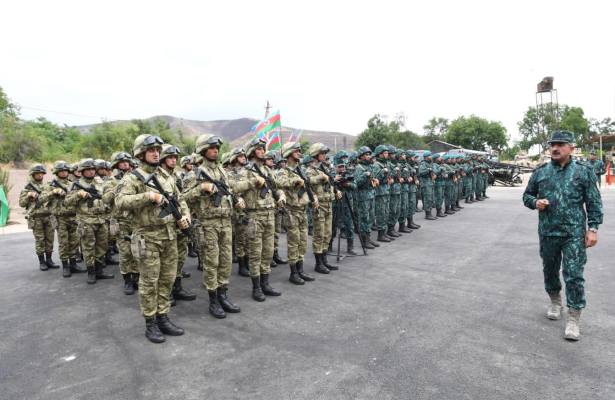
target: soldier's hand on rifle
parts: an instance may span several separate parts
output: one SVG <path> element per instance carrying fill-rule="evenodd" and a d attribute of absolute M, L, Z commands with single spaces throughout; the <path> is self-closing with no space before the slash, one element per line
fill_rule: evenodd
<path fill-rule="evenodd" d="M 33 199 L 39 198 L 38 197 L 38 193 L 34 192 L 35 191 L 32 191 L 28 192 L 28 197 L 32 198 Z"/>
<path fill-rule="evenodd" d="M 206 193 L 213 194 L 217 192 L 218 190 L 216 186 L 213 183 L 209 182 L 203 182 L 200 186 L 201 191 L 205 192 Z"/>
<path fill-rule="evenodd" d="M 277 202 L 277 206 L 280 208 L 283 208 L 286 204 L 286 198 L 284 196 L 280 196 L 280 197 Z"/>
<path fill-rule="evenodd" d="M 335 192 L 336 199 L 339 200 L 343 197 L 343 195 L 342 191 L 339 191 L 339 190 Z"/>
<path fill-rule="evenodd" d="M 300 187 L 304 187 L 305 185 L 305 183 L 303 179 L 299 178 L 297 178 L 294 183 L 296 186 Z"/>
<path fill-rule="evenodd" d="M 329 176 L 327 175 L 323 172 L 320 173 L 320 178 L 323 183 L 328 183 L 329 181 Z"/>
<path fill-rule="evenodd" d="M 411 176 L 407 178 L 408 183 L 414 182 L 412 181 L 414 180 Z"/>
<path fill-rule="evenodd" d="M 261 188 L 262 187 L 265 185 L 265 179 L 260 176 L 255 176 L 255 183 L 257 188 Z"/>
<path fill-rule="evenodd" d="M 182 218 L 176 222 L 179 228 L 182 230 L 188 229 L 191 223 L 190 220 L 189 216 L 182 216 Z"/>
<path fill-rule="evenodd" d="M 52 190 L 51 193 L 58 196 L 63 196 L 65 194 L 63 190 L 59 188 L 56 188 Z"/>
<path fill-rule="evenodd" d="M 387 182 L 389 185 L 393 183 L 393 178 L 390 178 L 390 176 L 387 180 Z"/>
<path fill-rule="evenodd" d="M 93 197 L 88 192 L 84 190 L 80 190 L 78 193 L 79 196 L 83 199 L 87 199 Z"/>
<path fill-rule="evenodd" d="M 399 178 L 399 183 L 403 183 L 402 184 L 405 182 L 404 178 Z"/>
<path fill-rule="evenodd" d="M 372 185 L 374 188 L 379 186 L 380 183 L 379 180 L 374 178 L 374 179 L 371 180 Z"/>
<path fill-rule="evenodd" d="M 162 195 L 162 194 L 154 192 L 148 192 L 147 195 L 149 200 L 154 203 L 159 205 L 160 204 L 163 202 L 164 198 Z"/>
<path fill-rule="evenodd" d="M 236 202 L 235 207 L 241 209 L 245 209 L 246 205 L 246 204 L 243 198 L 239 197 Z"/>
<path fill-rule="evenodd" d="M 319 208 L 319 203 L 318 199 L 314 194 L 314 201 L 312 203 L 312 207 L 315 211 L 316 210 Z"/>

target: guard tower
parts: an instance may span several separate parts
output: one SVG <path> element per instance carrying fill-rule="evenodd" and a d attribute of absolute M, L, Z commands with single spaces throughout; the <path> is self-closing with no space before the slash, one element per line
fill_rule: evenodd
<path fill-rule="evenodd" d="M 556 130 L 559 128 L 560 116 L 560 111 L 558 101 L 558 96 L 557 89 L 553 87 L 554 78 L 549 76 L 544 78 L 537 84 L 537 88 L 535 96 L 536 103 L 537 119 L 536 118 L 538 132 L 543 135 L 546 135 L 549 126 L 554 126 Z M 543 143 L 543 148 L 547 144 Z"/>

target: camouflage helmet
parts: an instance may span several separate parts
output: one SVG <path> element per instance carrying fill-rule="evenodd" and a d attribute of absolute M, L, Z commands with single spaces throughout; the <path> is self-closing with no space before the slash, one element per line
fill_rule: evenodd
<path fill-rule="evenodd" d="M 230 158 L 231 154 L 230 152 L 226 152 L 221 155 L 221 163 L 223 167 L 227 167 L 230 162 Z"/>
<path fill-rule="evenodd" d="M 57 174 L 61 171 L 71 171 L 71 165 L 65 161 L 61 160 L 59 160 L 54 163 L 53 170 L 53 174 Z"/>
<path fill-rule="evenodd" d="M 102 159 L 96 159 L 94 160 L 95 168 L 98 169 L 106 169 L 106 161 Z"/>
<path fill-rule="evenodd" d="M 177 146 L 164 143 L 162 147 L 160 154 L 160 161 L 161 161 L 165 158 L 170 156 L 174 156 L 178 157 L 181 153 L 180 149 Z"/>
<path fill-rule="evenodd" d="M 321 143 L 314 143 L 309 147 L 308 154 L 313 157 L 315 157 L 322 153 L 328 153 L 330 150 L 325 144 Z"/>
<path fill-rule="evenodd" d="M 275 161 L 276 160 L 276 156 L 278 152 L 274 150 L 270 150 L 265 153 L 265 159 L 270 159 Z"/>
<path fill-rule="evenodd" d="M 81 172 L 87 169 L 96 169 L 96 164 L 94 159 L 90 158 L 86 158 L 81 160 L 80 160 L 77 171 Z"/>
<path fill-rule="evenodd" d="M 217 146 L 219 148 L 222 146 L 223 142 L 222 138 L 218 136 L 211 134 L 203 134 L 198 136 L 196 140 L 195 151 L 197 154 L 201 154 L 203 150 L 206 150 L 213 146 Z"/>
<path fill-rule="evenodd" d="M 337 165 L 345 164 L 344 158 L 348 159 L 348 153 L 344 150 L 339 150 L 335 155 L 333 159 L 333 160 L 336 166 Z"/>
<path fill-rule="evenodd" d="M 129 153 L 121 151 L 120 152 L 116 152 L 112 154 L 111 159 L 111 168 L 115 168 L 118 163 L 124 161 L 126 161 L 130 163 L 132 160 L 132 158 Z"/>
<path fill-rule="evenodd" d="M 188 164 L 191 164 L 192 162 L 192 157 L 189 155 L 185 156 L 183 156 L 180 160 L 180 167 L 184 167 Z"/>
<path fill-rule="evenodd" d="M 192 156 L 193 164 L 197 165 L 201 165 L 203 163 L 204 159 L 202 155 L 198 154 L 195 154 Z"/>
<path fill-rule="evenodd" d="M 352 151 L 348 152 L 348 161 L 349 163 L 353 163 L 357 160 L 358 154 L 356 151 Z"/>
<path fill-rule="evenodd" d="M 304 165 L 306 165 L 313 161 L 315 159 L 312 157 L 313 156 L 307 155 L 303 157 L 301 163 Z"/>
<path fill-rule="evenodd" d="M 258 138 L 254 138 L 249 141 L 249 142 L 248 141 L 244 147 L 246 150 L 246 155 L 249 159 L 250 158 L 254 155 L 254 151 L 261 146 L 264 150 L 266 147 L 266 142 L 264 139 Z"/>
<path fill-rule="evenodd" d="M 406 155 L 408 158 L 412 158 L 417 156 L 417 155 L 414 151 L 410 150 L 408 150 L 406 151 Z"/>
<path fill-rule="evenodd" d="M 142 134 L 137 137 L 134 142 L 133 147 L 133 156 L 136 157 L 144 153 L 151 148 L 160 148 L 164 142 L 159 136 L 148 134 Z"/>
<path fill-rule="evenodd" d="M 371 149 L 367 146 L 362 146 L 358 149 L 357 154 L 357 158 L 359 158 L 364 155 L 369 153 L 370 154 L 372 153 Z"/>
<path fill-rule="evenodd" d="M 74 173 L 76 171 L 78 167 L 78 163 L 72 163 L 74 164 L 69 164 L 70 170 L 69 168 L 70 173 Z"/>
<path fill-rule="evenodd" d="M 236 147 L 232 149 L 229 156 L 229 163 L 231 163 L 231 164 L 235 162 L 239 156 L 244 155 L 245 157 L 245 152 L 243 148 L 241 147 Z"/>
<path fill-rule="evenodd" d="M 43 164 L 34 164 L 29 170 L 29 175 L 32 175 L 36 173 L 41 173 L 45 174 L 47 173 L 46 168 Z"/>
<path fill-rule="evenodd" d="M 396 149 L 396 155 L 398 158 L 398 159 L 403 156 L 406 156 L 407 155 L 405 150 L 404 150 L 400 148 L 398 149 Z"/>
<path fill-rule="evenodd" d="M 301 144 L 296 141 L 292 141 L 294 142 L 289 142 L 285 143 L 282 147 L 282 157 L 285 158 L 291 157 L 289 156 L 296 151 L 301 151 Z"/>
<path fill-rule="evenodd" d="M 373 153 L 375 156 L 379 156 L 382 153 L 386 151 L 387 152 L 389 151 L 389 147 L 386 145 L 378 145 L 375 149 Z"/>
<path fill-rule="evenodd" d="M 274 163 L 277 165 L 281 163 L 286 163 L 287 161 L 287 159 L 282 157 L 281 156 L 279 152 L 276 152 L 276 155 L 274 159 Z"/>

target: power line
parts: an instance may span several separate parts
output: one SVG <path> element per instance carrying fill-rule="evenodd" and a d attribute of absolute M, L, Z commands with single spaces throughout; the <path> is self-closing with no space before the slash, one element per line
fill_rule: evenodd
<path fill-rule="evenodd" d="M 30 110 L 46 112 L 51 113 L 67 115 L 76 117 L 87 118 L 94 118 L 104 120 L 109 118 L 106 117 L 97 116 L 91 115 L 79 114 L 68 112 L 52 110 L 29 106 L 23 105 L 19 105 L 20 108 Z"/>

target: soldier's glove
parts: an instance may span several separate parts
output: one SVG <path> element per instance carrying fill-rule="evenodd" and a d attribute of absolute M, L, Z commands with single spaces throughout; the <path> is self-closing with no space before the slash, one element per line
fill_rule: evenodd
<path fill-rule="evenodd" d="M 79 196 L 83 199 L 91 198 L 91 196 L 87 191 L 81 190 L 78 193 Z"/>
<path fill-rule="evenodd" d="M 63 190 L 59 188 L 54 188 L 56 189 L 53 189 L 51 193 L 58 196 L 62 196 L 64 195 L 64 191 Z"/>
<path fill-rule="evenodd" d="M 337 200 L 342 200 L 340 199 L 344 196 L 343 195 L 342 191 L 340 191 L 338 190 L 335 194 Z"/>
<path fill-rule="evenodd" d="M 218 191 L 217 186 L 210 182 L 203 182 L 200 186 L 201 191 L 205 192 L 206 193 L 213 194 L 217 192 Z"/>
<path fill-rule="evenodd" d="M 30 192 L 29 191 L 27 196 L 33 199 L 36 199 L 38 197 L 38 193 L 37 193 L 33 191 Z"/>
<path fill-rule="evenodd" d="M 152 192 L 148 192 L 147 195 L 149 200 L 154 203 L 156 204 L 160 204 L 163 202 L 164 198 L 160 193 Z"/>
<path fill-rule="evenodd" d="M 265 184 L 265 179 L 260 176 L 256 176 L 254 177 L 255 181 L 256 187 L 259 188 L 263 187 Z"/>
<path fill-rule="evenodd" d="M 295 181 L 295 185 L 299 187 L 300 187 L 300 188 L 305 186 L 305 183 L 303 179 L 299 178 L 298 177 Z"/>
<path fill-rule="evenodd" d="M 188 229 L 190 226 L 190 218 L 187 216 L 182 216 L 182 218 L 176 222 L 179 228 L 182 230 Z"/>
<path fill-rule="evenodd" d="M 235 207 L 241 209 L 245 209 L 246 205 L 246 204 L 243 198 L 239 197 L 236 202 Z"/>

